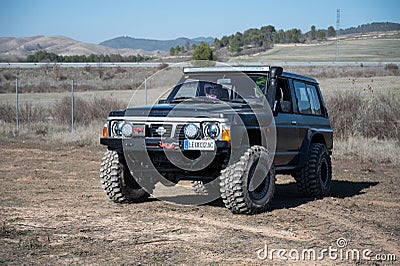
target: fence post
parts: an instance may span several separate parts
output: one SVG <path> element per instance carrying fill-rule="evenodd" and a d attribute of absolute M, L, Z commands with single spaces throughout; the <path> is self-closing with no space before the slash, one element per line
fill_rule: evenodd
<path fill-rule="evenodd" d="M 18 135 L 19 129 L 19 107 L 18 90 L 18 78 L 16 78 L 16 103 L 15 107 L 16 113 L 16 132 Z"/>
<path fill-rule="evenodd" d="M 147 77 L 145 77 L 144 83 L 145 97 L 145 105 L 147 105 Z"/>
<path fill-rule="evenodd" d="M 75 131 L 74 130 L 74 80 L 72 80 L 71 93 L 71 132 Z"/>

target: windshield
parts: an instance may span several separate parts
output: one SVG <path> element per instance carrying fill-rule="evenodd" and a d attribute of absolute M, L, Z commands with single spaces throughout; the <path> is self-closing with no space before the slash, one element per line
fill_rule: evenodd
<path fill-rule="evenodd" d="M 167 99 L 168 103 L 181 102 L 187 100 L 218 100 L 232 102 L 262 102 L 265 98 L 266 76 L 260 75 L 241 75 L 235 74 L 227 75 L 227 73 L 217 73 L 212 75 L 187 75 L 183 77 L 178 85 L 176 85 Z"/>

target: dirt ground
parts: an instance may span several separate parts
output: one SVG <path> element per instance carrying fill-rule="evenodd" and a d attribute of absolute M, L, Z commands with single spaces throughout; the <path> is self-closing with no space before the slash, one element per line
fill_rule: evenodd
<path fill-rule="evenodd" d="M 397 264 L 400 256 L 400 221 L 399 170 L 384 166 L 368 165 L 342 160 L 333 159 L 334 177 L 331 196 L 320 200 L 302 198 L 298 193 L 293 179 L 288 176 L 278 176 L 276 196 L 269 212 L 251 216 L 231 214 L 219 200 L 203 206 L 179 206 L 152 199 L 140 204 L 116 204 L 111 202 L 102 191 L 99 178 L 100 161 L 104 152 L 104 147 L 55 146 L 0 138 L 1 149 L 0 154 L 0 264 L 20 265 L 25 264 L 39 264 L 52 265 L 57 264 L 143 265 L 154 264 L 173 265 L 177 264 L 196 265 L 281 264 L 289 255 L 274 253 L 262 261 L 266 244 L 270 253 L 272 249 L 295 250 L 313 249 L 317 252 L 330 247 L 339 250 L 331 260 L 325 252 L 322 261 L 312 259 L 295 261 L 295 251 L 291 252 L 290 263 L 335 265 L 340 264 Z M 362 258 L 358 261 L 341 257 L 339 253 L 346 253 L 348 249 L 370 250 L 372 255 L 396 255 L 398 261 L 369 261 Z"/>

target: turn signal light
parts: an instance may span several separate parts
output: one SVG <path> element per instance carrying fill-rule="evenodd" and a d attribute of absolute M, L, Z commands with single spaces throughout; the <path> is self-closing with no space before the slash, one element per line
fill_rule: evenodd
<path fill-rule="evenodd" d="M 106 123 L 103 127 L 102 134 L 103 138 L 107 138 L 107 137 L 108 133 L 107 135 L 108 128 Z"/>
<path fill-rule="evenodd" d="M 229 129 L 223 129 L 222 132 L 222 140 L 225 141 L 229 141 L 231 140 L 230 131 Z"/>

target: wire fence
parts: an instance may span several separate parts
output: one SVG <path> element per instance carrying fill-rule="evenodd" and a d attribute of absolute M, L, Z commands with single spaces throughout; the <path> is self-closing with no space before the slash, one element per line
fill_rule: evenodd
<path fill-rule="evenodd" d="M 182 74 L 180 68 L 159 67 L 125 68 L 120 67 L 96 68 L 92 66 L 77 68 L 60 68 L 56 66 L 37 68 L 0 68 L 0 122 L 7 125 L 15 133 L 21 131 L 21 125 L 25 131 L 30 131 L 39 124 L 52 125 L 59 125 L 61 129 L 71 131 L 78 127 L 94 123 L 98 125 L 102 123 L 110 111 L 138 105 L 152 104 L 164 96 L 173 85 L 177 83 Z M 368 137 L 377 136 L 399 140 L 400 86 L 400 79 L 398 65 L 394 64 L 383 64 L 379 66 L 344 66 L 338 67 L 314 65 L 310 66 L 296 66 L 290 65 L 284 66 L 285 70 L 314 77 L 318 80 L 330 113 L 331 121 L 334 128 L 336 137 L 345 137 L 356 134 Z"/>

